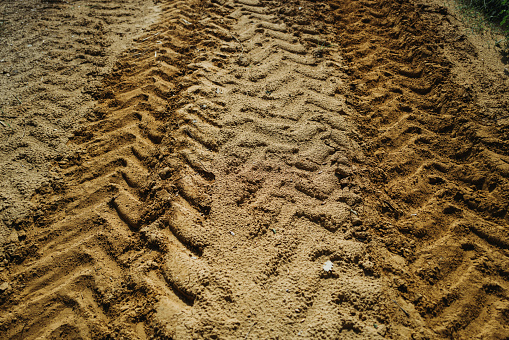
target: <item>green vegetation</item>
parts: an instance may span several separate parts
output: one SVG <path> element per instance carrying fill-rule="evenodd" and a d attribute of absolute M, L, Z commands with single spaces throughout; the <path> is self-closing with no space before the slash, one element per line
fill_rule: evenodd
<path fill-rule="evenodd" d="M 485 33 L 490 30 L 498 31 L 506 37 L 495 42 L 498 47 L 504 44 L 506 48 L 509 47 L 509 0 L 458 0 L 460 8 L 472 30 L 478 33 Z"/>
<path fill-rule="evenodd" d="M 500 2 L 503 7 L 500 12 L 503 18 L 501 23 L 502 25 L 506 24 L 509 20 L 509 2 L 508 0 L 504 0 Z"/>

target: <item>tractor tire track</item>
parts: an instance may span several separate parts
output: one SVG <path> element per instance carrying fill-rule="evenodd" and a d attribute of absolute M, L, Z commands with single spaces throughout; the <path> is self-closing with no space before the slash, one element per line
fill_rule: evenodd
<path fill-rule="evenodd" d="M 13 1 L 3 1 L 0 7 L 2 15 L 1 55 L 0 118 L 2 122 L 0 153 L 0 198 L 2 202 L 0 209 L 0 258 L 7 261 L 13 254 L 18 242 L 17 232 L 34 207 L 29 200 L 35 192 L 51 191 L 51 182 L 55 179 L 47 163 L 62 162 L 73 152 L 66 146 L 69 136 L 80 120 L 93 109 L 102 79 L 110 72 L 116 58 L 126 47 L 144 20 L 151 20 L 145 15 L 151 7 L 146 0 L 127 0 L 105 4 L 101 1 L 75 1 L 71 4 L 64 1 L 25 1 L 21 3 Z"/>
<path fill-rule="evenodd" d="M 349 121 L 350 111 L 341 92 L 344 75 L 339 62 L 322 57 L 303 45 L 293 32 L 314 32 L 306 27 L 288 27 L 278 14 L 280 8 L 272 2 L 246 1 L 210 3 L 211 16 L 221 15 L 230 28 L 217 24 L 215 37 L 219 38 L 219 49 L 192 67 L 197 69 L 192 76 L 199 83 L 187 88 L 185 100 L 190 103 L 179 109 L 172 134 L 176 141 L 175 156 L 184 164 L 174 176 L 177 195 L 172 199 L 168 224 L 173 234 L 193 251 L 193 256 L 176 260 L 169 254 L 161 267 L 167 278 L 185 295 L 194 298 L 193 312 L 183 319 L 184 327 L 177 329 L 164 318 L 167 309 L 162 302 L 154 318 L 160 324 L 166 324 L 164 335 L 176 338 L 209 338 L 220 334 L 224 338 L 278 336 L 291 339 L 297 336 L 331 338 L 379 338 L 386 330 L 387 319 L 380 315 L 386 301 L 376 269 L 366 251 L 366 233 L 362 223 L 363 205 L 356 166 L 363 158 L 356 131 Z M 177 278 L 176 267 L 190 268 L 187 283 Z M 329 258 L 335 265 L 329 274 L 321 268 Z"/>
<path fill-rule="evenodd" d="M 7 339 L 68 337 L 75 338 L 114 338 L 145 339 L 155 331 L 145 327 L 146 316 L 152 311 L 155 297 L 161 295 L 180 313 L 192 305 L 194 299 L 178 286 L 178 282 L 166 280 L 157 263 L 162 250 L 181 257 L 180 253 L 191 253 L 178 239 L 169 232 L 159 230 L 169 205 L 169 192 L 156 185 L 154 168 L 167 150 L 162 143 L 166 138 L 164 125 L 160 118 L 168 115 L 171 103 L 177 105 L 188 62 L 192 55 L 186 46 L 193 38 L 188 24 L 182 24 L 183 18 L 190 21 L 194 12 L 183 0 L 160 6 L 160 19 L 164 24 L 153 25 L 148 32 L 139 38 L 137 44 L 122 57 L 99 95 L 100 103 L 87 118 L 89 122 L 77 130 L 72 141 L 79 150 L 73 157 L 59 163 L 61 180 L 66 186 L 53 196 L 36 197 L 42 207 L 27 235 L 28 242 L 18 252 L 18 258 L 22 263 L 10 269 L 11 292 L 1 307 L 9 312 L 2 315 L 0 322 L 3 336 Z M 161 199 L 153 203 L 154 196 Z"/>
<path fill-rule="evenodd" d="M 335 339 L 507 337 L 507 179 L 505 130 L 488 125 L 477 115 L 475 98 L 453 81 L 452 64 L 441 55 L 436 38 L 428 34 L 426 15 L 408 2 L 215 0 L 211 1 L 164 1 L 157 4 L 158 20 L 120 59 L 109 76 L 94 94 L 99 102 L 70 141 L 80 151 L 58 161 L 59 180 L 51 183 L 52 190 L 40 191 L 32 200 L 38 209 L 25 227 L 25 240 L 15 253 L 7 275 L 8 293 L 0 292 L 0 330 L 6 338 L 82 338 L 175 339 L 310 338 Z M 115 4 L 95 4 L 106 14 Z"/>
<path fill-rule="evenodd" d="M 372 165 L 372 204 L 383 218 L 383 222 L 373 222 L 373 230 L 383 238 L 388 250 L 386 268 L 393 288 L 398 290 L 405 303 L 416 310 L 415 336 L 430 338 L 506 338 L 509 334 L 506 323 L 508 310 L 507 208 L 509 203 L 507 195 L 507 143 L 505 126 L 491 123 L 470 91 L 456 83 L 452 71 L 454 64 L 443 56 L 438 39 L 427 32 L 440 30 L 434 27 L 429 13 L 440 13 L 445 9 L 419 8 L 409 2 L 333 2 L 329 4 L 334 11 L 342 48 L 352 81 L 350 101 L 360 114 L 359 121 L 365 132 L 372 137 L 369 149 Z M 504 116 L 504 111 L 490 113 Z"/>

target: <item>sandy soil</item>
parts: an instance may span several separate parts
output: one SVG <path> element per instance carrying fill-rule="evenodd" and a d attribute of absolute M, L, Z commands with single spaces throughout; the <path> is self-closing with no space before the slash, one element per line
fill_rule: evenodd
<path fill-rule="evenodd" d="M 507 226 L 509 161 L 508 146 L 508 76 L 500 54 L 467 32 L 453 6 L 428 0 L 370 1 L 270 1 L 248 0 L 183 1 L 37 1 L 1 3 L 7 23 L 0 30 L 1 61 L 1 198 L 0 331 L 6 339 L 260 339 L 503 339 L 509 337 L 509 234 Z"/>
<path fill-rule="evenodd" d="M 83 117 L 93 111 L 95 104 L 94 99 L 104 76 L 109 74 L 118 54 L 126 49 L 132 39 L 155 13 L 150 8 L 147 1 L 126 0 L 107 3 L 100 1 L 34 1 L 3 1 L 0 5 L 0 17 L 2 23 L 0 27 L 0 182 L 0 249 L 9 247 L 8 243 L 18 242 L 18 235 L 12 229 L 31 217 L 37 208 L 31 202 L 34 191 L 51 192 L 57 184 L 58 174 L 50 167 L 57 162 L 63 162 L 73 154 L 72 145 L 67 145 L 68 139 Z"/>

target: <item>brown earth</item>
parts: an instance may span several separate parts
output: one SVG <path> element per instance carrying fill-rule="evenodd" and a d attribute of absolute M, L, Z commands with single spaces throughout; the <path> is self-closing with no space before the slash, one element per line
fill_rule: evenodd
<path fill-rule="evenodd" d="M 148 1 L 130 0 L 112 2 L 94 1 L 17 1 L 6 1 L 0 3 L 0 168 L 0 249 L 11 248 L 21 235 L 12 229 L 38 209 L 30 202 L 35 190 L 43 193 L 51 192 L 59 176 L 52 168 L 52 164 L 64 161 L 73 154 L 73 145 L 66 145 L 73 130 L 84 116 L 93 111 L 95 104 L 94 98 L 104 76 L 109 74 L 118 54 L 125 50 L 132 40 L 156 13 L 148 5 Z"/>
<path fill-rule="evenodd" d="M 2 2 L 7 23 L 0 32 L 2 61 L 2 154 L 1 167 L 2 266 L 0 270 L 0 331 L 4 338 L 206 339 L 351 339 L 503 339 L 509 337 L 507 193 L 509 176 L 507 87 L 508 81 L 500 55 L 468 36 L 453 7 L 415 1 L 162 1 L 156 4 L 134 1 Z M 42 20 L 61 23 L 48 34 L 39 27 Z M 25 26 L 19 20 L 29 14 L 33 15 Z M 44 53 L 42 39 L 53 43 Z M 57 60 L 46 63 L 47 53 Z"/>

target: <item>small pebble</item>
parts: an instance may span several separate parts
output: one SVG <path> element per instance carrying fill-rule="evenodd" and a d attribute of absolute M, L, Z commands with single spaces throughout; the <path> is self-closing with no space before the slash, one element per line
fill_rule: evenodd
<path fill-rule="evenodd" d="M 3 292 L 9 290 L 10 286 L 8 282 L 5 282 L 1 284 L 0 287 L 0 292 Z"/>
<path fill-rule="evenodd" d="M 171 174 L 171 169 L 168 167 L 163 168 L 159 173 L 159 176 L 163 179 L 164 179 L 168 178 Z"/>

